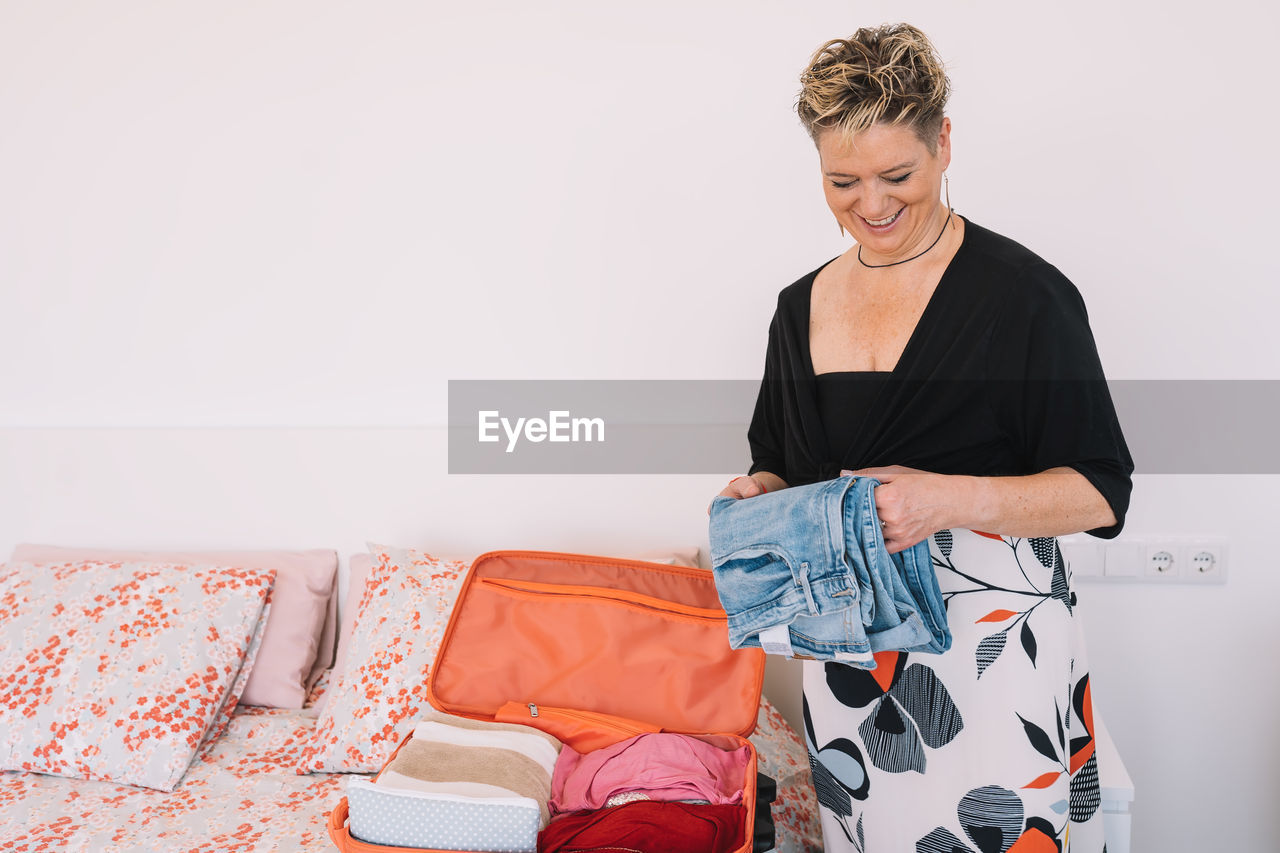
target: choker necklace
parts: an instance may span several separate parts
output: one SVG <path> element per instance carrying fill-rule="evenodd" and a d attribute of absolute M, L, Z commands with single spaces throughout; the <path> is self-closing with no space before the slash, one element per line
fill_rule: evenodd
<path fill-rule="evenodd" d="M 952 218 L 952 211 L 950 207 L 948 209 L 948 216 L 942 227 L 938 235 L 930 246 L 921 252 L 909 258 L 899 261 L 886 264 L 869 264 L 862 260 L 861 255 L 861 244 L 858 248 L 857 259 L 862 266 L 869 268 L 882 268 L 889 267 L 909 262 L 916 259 L 929 252 L 940 240 Z"/>

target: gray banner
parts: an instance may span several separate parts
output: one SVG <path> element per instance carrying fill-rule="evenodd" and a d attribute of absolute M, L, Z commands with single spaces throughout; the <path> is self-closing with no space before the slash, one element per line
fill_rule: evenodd
<path fill-rule="evenodd" d="M 449 472 L 453 474 L 729 474 L 743 472 L 751 462 L 746 435 L 760 382 L 748 380 L 450 380 L 449 385 Z M 1280 474 L 1280 443 L 1275 439 L 1280 416 L 1280 380 L 1121 380 L 1108 383 L 1138 474 Z"/>

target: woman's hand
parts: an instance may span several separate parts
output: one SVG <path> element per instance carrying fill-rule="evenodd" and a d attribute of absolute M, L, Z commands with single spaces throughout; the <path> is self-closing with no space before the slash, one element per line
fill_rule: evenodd
<path fill-rule="evenodd" d="M 898 466 L 859 469 L 848 473 L 875 478 L 882 484 L 875 490 L 875 501 L 888 551 L 892 553 L 908 549 L 938 530 L 949 528 L 965 528 L 1024 538 L 1059 536 L 1116 524 L 1116 518 L 1104 496 L 1080 473 L 1069 467 L 1056 467 L 1035 474 L 987 477 L 939 474 Z"/>
<path fill-rule="evenodd" d="M 875 478 L 882 484 L 875 489 L 874 498 L 887 550 L 892 554 L 907 550 L 939 530 L 956 526 L 956 507 L 963 504 L 964 481 L 972 478 L 945 475 L 899 466 L 888 466 L 852 470 L 854 476 Z"/>
<path fill-rule="evenodd" d="M 754 497 L 769 492 L 786 488 L 787 484 L 780 478 L 768 472 L 761 471 L 754 475 L 745 475 L 733 478 L 721 491 L 718 496 L 728 497 L 736 500 Z M 710 513 L 710 504 L 707 511 Z"/>
<path fill-rule="evenodd" d="M 718 495 L 738 499 L 743 499 L 757 496 L 766 492 L 766 488 L 752 476 L 744 475 L 733 479 Z"/>

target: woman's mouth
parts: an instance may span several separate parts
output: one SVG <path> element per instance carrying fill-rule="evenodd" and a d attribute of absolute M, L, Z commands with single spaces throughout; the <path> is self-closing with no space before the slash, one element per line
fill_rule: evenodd
<path fill-rule="evenodd" d="M 860 217 L 871 229 L 877 231 L 886 230 L 892 226 L 897 220 L 905 209 L 905 206 L 890 216 L 883 219 L 875 220 Z"/>

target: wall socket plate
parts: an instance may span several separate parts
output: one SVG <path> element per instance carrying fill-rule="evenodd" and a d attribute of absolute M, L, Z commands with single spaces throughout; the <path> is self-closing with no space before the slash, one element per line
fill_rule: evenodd
<path fill-rule="evenodd" d="M 1176 582 L 1185 569 L 1184 544 L 1171 539 L 1149 538 L 1144 541 L 1143 558 L 1143 576 L 1148 579 L 1170 582 Z"/>
<path fill-rule="evenodd" d="M 1211 584 L 1226 584 L 1228 571 L 1228 543 L 1225 537 L 1170 535 L 1155 535 L 1139 537 L 1122 537 L 1102 543 L 1092 544 L 1083 536 L 1062 537 L 1060 543 L 1069 565 L 1078 565 L 1082 570 L 1073 572 L 1073 579 L 1166 585 Z"/>
<path fill-rule="evenodd" d="M 1063 558 L 1073 578 L 1090 578 L 1101 577 L 1104 572 L 1104 554 L 1102 540 L 1082 533 L 1069 535 L 1058 539 Z"/>
<path fill-rule="evenodd" d="M 1107 543 L 1104 553 L 1104 576 L 1109 579 L 1136 580 L 1144 580 L 1144 570 L 1143 559 L 1146 554 L 1145 540 L 1131 539 L 1116 539 Z"/>
<path fill-rule="evenodd" d="M 1196 537 L 1186 540 L 1184 548 L 1184 558 L 1181 573 L 1181 580 L 1188 583 L 1205 584 L 1225 584 L 1227 579 L 1228 559 L 1228 548 L 1226 539 L 1222 537 Z"/>

